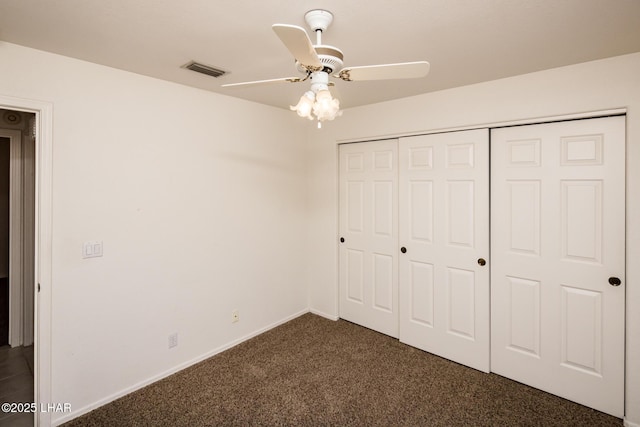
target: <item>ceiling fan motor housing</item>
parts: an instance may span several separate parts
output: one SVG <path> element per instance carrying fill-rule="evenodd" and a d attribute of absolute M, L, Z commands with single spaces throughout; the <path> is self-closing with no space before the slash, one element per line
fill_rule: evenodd
<path fill-rule="evenodd" d="M 344 64 L 343 59 L 343 55 L 342 51 L 335 47 L 327 45 L 316 45 L 314 47 L 319 58 L 323 66 L 324 66 L 323 71 L 330 73 L 337 73 L 342 69 Z"/>
<path fill-rule="evenodd" d="M 326 45 L 314 45 L 314 48 L 323 67 L 320 71 L 324 71 L 330 74 L 339 72 L 344 67 L 344 57 L 342 51 L 334 46 Z M 309 69 L 296 60 L 297 69 L 302 73 L 312 72 L 318 69 Z"/>

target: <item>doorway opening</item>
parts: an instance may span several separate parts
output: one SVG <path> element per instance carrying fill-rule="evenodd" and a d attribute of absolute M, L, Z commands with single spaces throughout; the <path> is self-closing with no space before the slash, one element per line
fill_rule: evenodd
<path fill-rule="evenodd" d="M 33 210 L 35 215 L 34 279 L 35 288 L 33 316 L 34 320 L 33 337 L 34 346 L 33 365 L 34 391 L 31 397 L 37 408 L 43 403 L 52 402 L 51 389 L 51 317 L 52 253 L 52 178 L 53 104 L 49 102 L 0 95 L 0 109 L 35 114 L 34 126 L 35 144 L 35 206 Z M 31 415 L 35 426 L 51 425 L 51 411 L 41 411 Z"/>
<path fill-rule="evenodd" d="M 0 362 L 0 390 L 5 390 L 2 397 L 5 402 L 28 402 L 35 401 L 34 363 L 35 263 L 35 155 L 36 117 L 34 113 L 0 109 Z M 0 422 L 16 423 L 33 421 L 33 414 L 15 414 L 0 414 Z"/>

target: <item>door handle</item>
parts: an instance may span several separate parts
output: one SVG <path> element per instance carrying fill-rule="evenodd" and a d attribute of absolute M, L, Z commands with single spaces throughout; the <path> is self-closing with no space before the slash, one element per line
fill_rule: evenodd
<path fill-rule="evenodd" d="M 407 251 L 406 247 L 401 247 L 400 251 L 403 253 L 406 253 Z"/>
<path fill-rule="evenodd" d="M 616 287 L 621 285 L 621 280 L 617 277 L 610 277 L 608 280 L 609 284 Z"/>
<path fill-rule="evenodd" d="M 340 240 L 341 243 L 344 243 L 345 241 L 344 237 L 341 237 Z"/>
<path fill-rule="evenodd" d="M 486 260 L 482 258 L 479 258 L 477 261 L 477 262 L 480 266 L 484 266 L 486 264 Z"/>

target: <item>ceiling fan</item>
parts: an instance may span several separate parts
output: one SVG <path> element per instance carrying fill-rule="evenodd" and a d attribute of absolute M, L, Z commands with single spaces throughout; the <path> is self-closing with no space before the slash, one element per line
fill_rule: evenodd
<path fill-rule="evenodd" d="M 311 89 L 303 94 L 298 104 L 290 107 L 301 116 L 312 120 L 317 119 L 319 128 L 321 121 L 332 120 L 342 113 L 339 109 L 339 100 L 332 98 L 328 88 L 335 84 L 329 80 L 329 76 L 347 81 L 358 81 L 396 79 L 417 78 L 426 76 L 429 71 L 430 63 L 423 61 L 351 67 L 343 67 L 344 56 L 342 51 L 336 47 L 322 44 L 322 32 L 326 30 L 333 21 L 333 14 L 327 10 L 316 9 L 305 13 L 305 20 L 307 24 L 316 34 L 316 45 L 312 43 L 307 33 L 302 27 L 284 24 L 276 24 L 271 27 L 296 60 L 296 67 L 303 77 L 290 77 L 226 84 L 221 87 L 234 87 L 254 85 L 261 85 L 285 82 L 303 82 L 309 80 L 311 84 Z"/>

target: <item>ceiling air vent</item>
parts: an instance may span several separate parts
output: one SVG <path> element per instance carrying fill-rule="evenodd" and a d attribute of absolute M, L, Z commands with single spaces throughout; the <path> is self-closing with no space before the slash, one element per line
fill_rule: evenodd
<path fill-rule="evenodd" d="M 184 68 L 200 73 L 211 76 L 216 78 L 222 76 L 228 72 L 222 70 L 193 61 L 183 66 Z"/>

